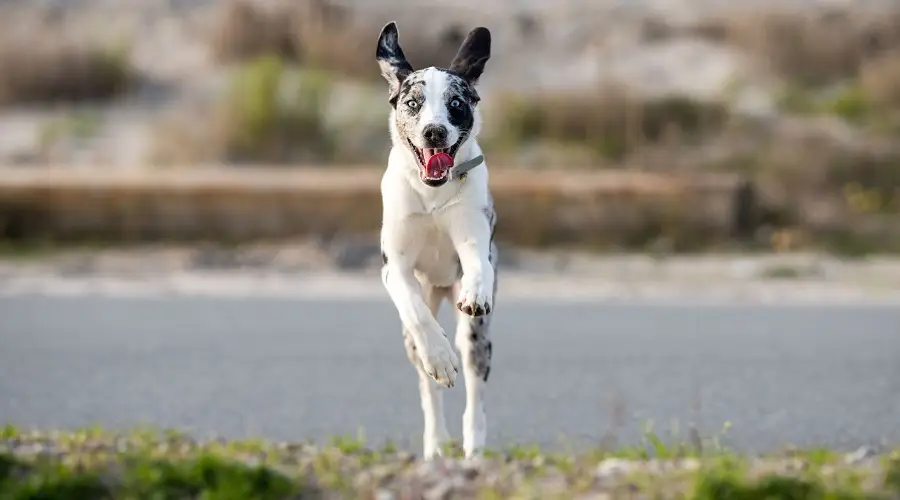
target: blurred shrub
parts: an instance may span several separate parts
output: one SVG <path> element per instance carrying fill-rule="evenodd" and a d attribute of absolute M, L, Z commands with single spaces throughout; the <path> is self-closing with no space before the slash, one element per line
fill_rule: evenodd
<path fill-rule="evenodd" d="M 317 162 L 331 160 L 337 145 L 326 123 L 326 114 L 333 83 L 329 75 L 322 72 L 298 69 L 285 63 L 281 58 L 269 55 L 252 59 L 237 68 L 227 91 L 208 109 L 182 117 L 181 124 L 176 121 L 164 123 L 160 128 L 153 157 L 154 162 L 163 164 L 217 161 L 245 163 L 288 163 L 298 161 Z M 205 122 L 204 126 L 198 127 L 197 120 Z"/>
<path fill-rule="evenodd" d="M 266 7 L 243 0 L 231 0 L 225 8 L 212 36 L 212 50 L 217 59 L 222 62 L 244 61 L 263 55 L 277 55 L 307 67 L 329 71 L 355 78 L 376 80 L 381 78 L 374 57 L 375 45 L 380 24 L 374 20 L 361 20 L 354 17 L 345 7 L 333 5 L 322 0 L 303 0 Z M 413 66 L 419 68 L 433 65 L 448 66 L 466 34 L 458 25 L 445 26 L 437 35 L 426 36 L 414 26 L 404 28 L 401 35 L 404 51 Z"/>
<path fill-rule="evenodd" d="M 728 111 L 724 105 L 711 102 L 702 102 L 689 97 L 676 95 L 644 98 L 631 94 L 617 86 L 607 86 L 595 92 L 575 93 L 555 93 L 526 96 L 522 95 L 505 95 L 493 112 L 497 127 L 495 140 L 498 147 L 513 148 L 538 140 L 547 140 L 561 143 L 588 145 L 600 159 L 620 160 L 643 145 L 658 143 L 675 138 L 679 141 L 690 142 L 721 129 L 728 117 Z"/>
<path fill-rule="evenodd" d="M 49 36 L 39 35 L 38 39 L 0 39 L 0 105 L 23 103 L 49 103 L 107 99 L 128 90 L 136 75 L 125 50 L 101 44 L 91 44 L 61 36 Z"/>
<path fill-rule="evenodd" d="M 885 14 L 859 11 L 849 8 L 835 8 L 827 10 L 823 9 L 818 15 L 810 15 L 809 10 L 790 11 L 770 10 L 749 13 L 739 9 L 723 17 L 707 19 L 692 28 L 695 33 L 715 41 L 732 44 L 747 51 L 761 60 L 775 72 L 795 82 L 807 85 L 820 85 L 856 76 L 866 60 L 900 48 L 900 10 Z"/>
<path fill-rule="evenodd" d="M 851 213 L 896 213 L 900 207 L 900 149 L 889 141 L 854 141 L 819 130 L 792 131 L 783 128 L 773 130 L 770 142 L 760 144 L 755 166 L 755 177 L 768 180 L 795 206 L 808 205 L 805 216 L 834 222 Z"/>
<path fill-rule="evenodd" d="M 866 61 L 862 68 L 859 83 L 871 105 L 880 112 L 877 125 L 882 129 L 890 132 L 900 138 L 900 47 L 877 58 Z"/>
<path fill-rule="evenodd" d="M 228 158 L 241 160 L 276 161 L 286 159 L 308 159 L 313 160 L 329 156 L 334 146 L 324 123 L 325 106 L 330 95 L 330 81 L 327 75 L 317 72 L 298 72 L 287 69 L 281 59 L 271 56 L 264 56 L 249 63 L 238 72 L 225 106 L 226 149 Z"/>
<path fill-rule="evenodd" d="M 265 11 L 260 7 L 244 1 L 230 1 L 222 10 L 211 39 L 213 55 L 221 62 L 241 61 L 264 55 L 275 55 L 294 59 L 297 55 L 293 33 L 293 17 Z"/>

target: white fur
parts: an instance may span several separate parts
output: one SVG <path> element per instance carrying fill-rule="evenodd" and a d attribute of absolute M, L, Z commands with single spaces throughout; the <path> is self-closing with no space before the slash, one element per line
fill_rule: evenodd
<path fill-rule="evenodd" d="M 420 180 L 416 159 L 397 132 L 392 110 L 390 124 L 393 146 L 381 184 L 383 211 L 381 243 L 386 262 L 382 272 L 383 283 L 419 356 L 420 392 L 425 425 L 424 452 L 426 458 L 441 456 L 441 446 L 449 437 L 445 424 L 440 386 L 454 387 L 461 360 L 435 318 L 443 299 L 473 307 L 492 308 L 495 276 L 491 256 L 491 220 L 485 213 L 494 213 L 489 191 L 487 165 L 483 164 L 470 171 L 465 181 L 452 180 L 439 187 L 429 187 Z M 467 396 L 463 424 L 463 446 L 466 457 L 471 457 L 483 450 L 486 437 L 486 418 L 483 401 L 486 383 L 476 372 L 472 356 L 466 356 L 469 339 L 464 327 L 471 318 L 459 311 L 456 342 L 462 353 Z M 440 97 L 446 77 L 440 72 L 428 69 L 426 90 L 435 95 L 428 95 L 420 124 L 443 123 L 451 133 L 450 143 L 457 141 L 459 132 L 450 126 Z M 476 139 L 481 126 L 480 113 L 476 107 L 474 128 L 458 151 L 454 162 L 461 163 L 482 153 Z M 458 279 L 459 263 L 462 269 L 462 278 Z"/>
<path fill-rule="evenodd" d="M 427 146 L 421 141 L 423 129 L 428 125 L 442 125 L 449 131 L 447 144 L 455 144 L 459 139 L 459 131 L 450 124 L 447 109 L 443 100 L 443 91 L 447 88 L 449 81 L 447 73 L 429 68 L 423 71 L 423 81 L 425 82 L 424 93 L 425 100 L 424 105 L 419 114 L 418 129 L 416 134 L 412 138 L 415 145 L 421 149 Z M 457 161 L 459 163 L 467 158 Z M 472 135 L 478 135 L 474 131 Z M 391 123 L 395 123 L 392 118 Z"/>

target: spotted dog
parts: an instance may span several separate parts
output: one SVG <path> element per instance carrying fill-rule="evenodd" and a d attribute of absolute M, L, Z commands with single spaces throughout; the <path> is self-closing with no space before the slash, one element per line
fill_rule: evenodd
<path fill-rule="evenodd" d="M 486 437 L 485 390 L 491 367 L 492 345 L 489 332 L 495 295 L 498 252 L 493 240 L 496 216 L 488 185 L 488 172 L 477 138 L 482 122 L 478 106 L 480 98 L 475 86 L 490 56 L 491 34 L 483 26 L 470 31 L 448 68 L 430 67 L 414 71 L 401 49 L 396 23 L 385 24 L 378 39 L 376 59 L 389 87 L 391 151 L 381 185 L 383 216 L 381 236 L 382 281 L 401 319 L 406 353 L 417 370 L 424 421 L 424 456 L 429 459 L 442 455 L 442 446 L 449 438 L 444 417 L 441 387 L 453 387 L 461 364 L 466 385 L 466 405 L 463 417 L 463 446 L 466 457 L 476 456 L 483 450 Z M 457 306 L 455 343 L 463 363 L 435 317 L 444 298 Z"/>

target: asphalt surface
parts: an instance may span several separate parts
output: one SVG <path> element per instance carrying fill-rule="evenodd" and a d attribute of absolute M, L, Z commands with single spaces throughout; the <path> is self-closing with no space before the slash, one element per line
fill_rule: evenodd
<path fill-rule="evenodd" d="M 499 303 L 493 332 L 494 356 L 487 404 L 490 446 L 498 447 L 515 443 L 535 443 L 547 446 L 587 446 L 611 432 L 620 444 L 637 443 L 648 420 L 666 438 L 674 421 L 682 438 L 692 421 L 703 435 L 718 435 L 727 421 L 732 426 L 720 441 L 746 451 L 766 451 L 788 444 L 846 449 L 900 442 L 900 309 L 885 307 L 703 306 Z M 202 436 L 262 436 L 292 440 L 319 439 L 362 431 L 373 445 L 388 438 L 412 448 L 420 445 L 421 419 L 415 372 L 404 355 L 397 316 L 388 301 L 322 302 L 271 299 L 43 297 L 25 296 L 0 298 L 0 420 L 24 427 L 72 427 L 96 424 L 124 429 L 142 424 L 177 428 Z M 464 391 L 460 383 L 446 395 L 450 433 L 459 438 Z M 446 326 L 452 318 L 446 305 L 440 317 Z"/>

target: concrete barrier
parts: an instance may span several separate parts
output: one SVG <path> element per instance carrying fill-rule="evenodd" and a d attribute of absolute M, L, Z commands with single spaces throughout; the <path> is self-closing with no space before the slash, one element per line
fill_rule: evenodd
<path fill-rule="evenodd" d="M 300 168 L 227 168 L 205 167 L 134 171 L 111 168 L 67 169 L 49 167 L 32 169 L 0 168 L 0 238 L 11 240 L 41 239 L 62 242 L 93 240 L 115 242 L 208 240 L 237 241 L 376 232 L 380 227 L 381 208 L 379 168 L 308 167 Z M 566 244 L 609 247 L 635 247 L 663 237 L 677 246 L 699 245 L 741 234 L 740 225 L 752 224 L 753 207 L 747 207 L 747 186 L 731 175 L 679 176 L 620 171 L 568 172 L 549 171 L 533 172 L 492 167 L 490 180 L 499 216 L 498 239 L 506 242 L 529 247 Z"/>

